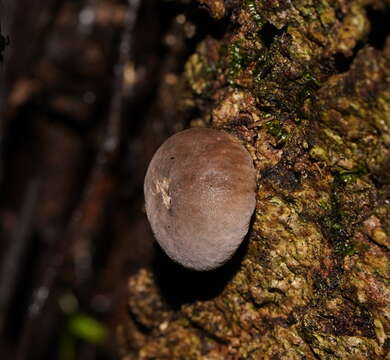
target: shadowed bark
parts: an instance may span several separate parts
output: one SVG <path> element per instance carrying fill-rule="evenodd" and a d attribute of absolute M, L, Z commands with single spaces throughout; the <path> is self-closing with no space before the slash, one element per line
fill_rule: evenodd
<path fill-rule="evenodd" d="M 128 279 L 128 313 L 123 315 L 117 329 L 122 358 L 153 359 L 386 359 L 389 351 L 390 272 L 389 260 L 390 236 L 390 38 L 387 34 L 390 2 L 362 0 L 313 1 L 309 0 L 243 1 L 201 0 L 201 6 L 207 7 L 215 22 L 215 33 L 206 35 L 188 59 L 183 73 L 179 76 L 179 70 L 169 72 L 159 90 L 161 102 L 151 112 L 150 119 L 171 119 L 172 128 L 179 129 L 188 122 L 193 126 L 205 126 L 222 129 L 238 137 L 251 154 L 258 172 L 257 206 L 248 238 L 233 259 L 223 267 L 210 273 L 193 273 L 174 264 L 158 250 L 153 267 L 141 269 Z M 195 25 L 178 18 L 188 32 Z M 181 44 L 185 35 L 176 34 L 176 44 Z"/>

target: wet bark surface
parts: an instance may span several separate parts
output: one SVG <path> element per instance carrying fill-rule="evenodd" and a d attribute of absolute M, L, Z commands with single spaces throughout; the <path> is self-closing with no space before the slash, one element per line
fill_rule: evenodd
<path fill-rule="evenodd" d="M 185 126 L 206 126 L 224 130 L 238 137 L 251 155 L 258 173 L 257 204 L 249 234 L 234 258 L 220 269 L 206 273 L 190 272 L 173 263 L 158 249 L 150 266 L 141 268 L 128 278 L 127 308 L 120 316 L 117 333 L 121 358 L 150 359 L 386 359 L 389 355 L 390 267 L 389 263 L 390 231 L 390 40 L 388 36 L 389 2 L 385 1 L 232 1 L 202 1 L 198 4 L 207 10 L 213 24 L 197 43 L 196 51 L 188 57 L 183 70 L 171 68 L 159 85 L 158 96 L 149 119 L 156 127 L 165 119 L 175 131 Z M 183 42 L 192 28 L 202 28 L 202 23 L 194 23 L 184 15 L 176 17 L 176 25 L 183 30 L 172 33 L 172 43 Z"/>

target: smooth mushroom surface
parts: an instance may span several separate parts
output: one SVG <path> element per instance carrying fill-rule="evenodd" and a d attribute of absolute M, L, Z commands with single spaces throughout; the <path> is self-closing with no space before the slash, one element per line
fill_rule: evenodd
<path fill-rule="evenodd" d="M 210 270 L 219 267 L 231 257 L 242 241 L 248 231 L 250 220 L 255 208 L 256 200 L 256 174 L 251 157 L 242 144 L 234 137 L 223 131 L 206 128 L 192 128 L 178 133 L 169 138 L 162 144 L 153 157 L 146 174 L 144 186 L 146 213 L 155 237 L 160 245 L 170 258 L 188 268 L 196 270 Z"/>

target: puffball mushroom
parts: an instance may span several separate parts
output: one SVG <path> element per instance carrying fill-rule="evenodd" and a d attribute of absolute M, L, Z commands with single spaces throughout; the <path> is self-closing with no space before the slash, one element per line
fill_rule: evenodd
<path fill-rule="evenodd" d="M 188 268 L 201 271 L 214 269 L 222 265 L 231 257 L 242 241 L 248 231 L 250 220 L 255 208 L 256 177 L 252 159 L 248 152 L 236 138 L 223 131 L 207 128 L 192 128 L 178 133 L 167 139 L 160 147 L 152 158 L 145 177 L 144 189 L 146 213 L 155 237 L 162 248 L 170 258 Z"/>

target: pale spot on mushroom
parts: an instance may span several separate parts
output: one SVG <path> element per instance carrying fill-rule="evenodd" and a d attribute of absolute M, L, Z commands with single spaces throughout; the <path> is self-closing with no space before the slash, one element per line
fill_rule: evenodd
<path fill-rule="evenodd" d="M 166 178 L 162 178 L 162 180 L 157 180 L 156 183 L 155 188 L 156 186 L 156 193 L 160 193 L 162 198 L 163 202 L 167 209 L 170 209 L 171 203 L 171 198 L 169 195 L 169 190 L 170 180 Z"/>

